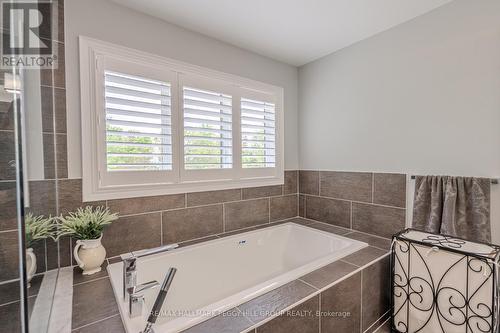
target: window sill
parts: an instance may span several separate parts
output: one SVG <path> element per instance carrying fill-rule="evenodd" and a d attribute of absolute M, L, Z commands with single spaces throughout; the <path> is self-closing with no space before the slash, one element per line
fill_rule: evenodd
<path fill-rule="evenodd" d="M 279 177 L 273 177 L 246 179 L 232 180 L 206 181 L 198 181 L 178 183 L 148 184 L 131 185 L 123 186 L 102 187 L 97 189 L 93 189 L 90 183 L 83 181 L 83 201 L 86 202 L 105 200 L 128 198 L 189 193 L 196 192 L 233 189 L 253 187 L 279 185 L 284 185 L 284 174 Z"/>

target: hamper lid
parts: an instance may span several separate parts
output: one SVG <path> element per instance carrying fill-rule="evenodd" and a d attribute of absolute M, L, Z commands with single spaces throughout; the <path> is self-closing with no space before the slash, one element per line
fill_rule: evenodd
<path fill-rule="evenodd" d="M 397 239 L 406 239 L 411 240 L 431 246 L 436 246 L 440 248 L 448 249 L 461 252 L 467 254 L 478 255 L 493 259 L 500 253 L 500 247 L 495 245 L 475 242 L 447 235 L 429 233 L 411 229 L 406 229 L 394 237 Z"/>

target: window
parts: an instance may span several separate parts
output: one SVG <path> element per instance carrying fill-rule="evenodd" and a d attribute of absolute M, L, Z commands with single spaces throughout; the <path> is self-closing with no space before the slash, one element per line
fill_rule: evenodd
<path fill-rule="evenodd" d="M 283 127 L 282 88 L 182 63 L 91 39 L 80 37 L 80 52 L 82 121 L 83 200 L 87 201 L 136 196 L 142 196 L 244 187 L 283 184 Z"/>
<path fill-rule="evenodd" d="M 241 105 L 242 165 L 243 168 L 274 168 L 276 165 L 276 144 L 275 105 L 267 102 L 241 98 Z"/>
<path fill-rule="evenodd" d="M 105 71 L 105 94 L 107 171 L 139 170 L 172 170 L 171 117 L 170 108 L 171 102 L 170 83 L 157 81 L 110 71 Z"/>
<path fill-rule="evenodd" d="M 198 89 L 184 86 L 183 91 L 184 146 L 184 166 L 186 170 L 205 169 L 228 169 L 232 168 L 232 97 L 223 93 Z"/>

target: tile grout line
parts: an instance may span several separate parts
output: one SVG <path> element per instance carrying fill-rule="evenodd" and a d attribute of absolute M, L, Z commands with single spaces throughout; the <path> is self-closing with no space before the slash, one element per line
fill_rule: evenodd
<path fill-rule="evenodd" d="M 323 332 L 322 331 L 322 325 L 321 327 L 322 322 L 321 320 L 322 316 L 322 312 L 321 301 L 322 295 L 321 291 L 318 295 L 319 299 L 318 303 L 319 315 L 319 330 L 318 328 L 319 333 Z"/>
<path fill-rule="evenodd" d="M 260 200 L 275 198 L 279 198 L 294 195 L 290 194 L 288 195 L 284 195 L 268 196 L 253 198 L 238 200 L 228 201 L 216 202 L 202 205 L 198 205 L 186 207 L 180 207 L 154 210 L 135 213 L 125 214 L 119 215 L 119 217 L 127 217 L 144 215 L 149 214 L 165 212 L 170 211 L 175 211 L 185 209 L 196 208 L 200 208 L 218 205 L 224 204 L 228 204 L 244 202 Z M 132 199 L 134 198 L 129 198 Z M 120 200 L 122 199 L 117 199 Z"/>
<path fill-rule="evenodd" d="M 223 233 L 225 232 L 226 226 L 225 216 L 226 214 L 225 207 L 225 203 L 223 203 L 222 206 L 222 224 L 223 222 L 222 229 Z"/>
<path fill-rule="evenodd" d="M 371 202 L 373 205 L 374 201 L 374 192 L 375 188 L 374 187 L 374 181 L 375 173 L 372 173 L 372 177 L 371 192 Z"/>
<path fill-rule="evenodd" d="M 363 268 L 360 272 L 360 332 L 363 332 L 363 270 L 364 270 Z"/>
<path fill-rule="evenodd" d="M 160 246 L 163 246 L 163 237 L 164 239 L 163 230 L 163 213 L 161 213 L 160 216 Z"/>
<path fill-rule="evenodd" d="M 321 171 L 318 171 L 318 196 L 321 196 Z"/>
<path fill-rule="evenodd" d="M 89 326 L 97 323 L 102 322 L 109 319 L 113 318 L 117 316 L 120 316 L 120 313 L 118 313 L 113 315 L 112 315 L 98 320 L 90 323 L 88 323 L 84 325 L 74 328 L 71 329 L 72 332 Z M 120 319 L 121 321 L 121 318 Z"/>
<path fill-rule="evenodd" d="M 350 205 L 350 228 L 352 231 L 353 227 L 353 203 L 351 200 Z"/>
<path fill-rule="evenodd" d="M 268 223 L 272 222 L 271 221 L 271 202 L 270 200 L 272 199 L 268 198 Z"/>
<path fill-rule="evenodd" d="M 375 325 L 379 322 L 379 320 L 383 319 L 391 310 L 389 309 L 373 322 L 363 333 L 365 333 L 369 330 Z M 387 318 L 380 323 L 380 325 L 371 333 L 375 333 L 386 321 L 390 319 L 391 318 Z"/>
<path fill-rule="evenodd" d="M 107 279 L 111 278 L 107 275 L 105 276 L 104 276 L 92 279 L 93 280 L 84 281 L 73 284 L 73 287 L 82 285 L 106 279 Z"/>
<path fill-rule="evenodd" d="M 344 199 L 335 197 L 324 196 L 314 195 L 315 194 L 302 193 L 302 195 L 307 196 L 327 199 L 339 201 L 350 202 L 358 204 L 363 204 L 367 205 L 374 206 L 389 208 L 401 210 L 406 210 L 406 208 L 402 207 L 401 207 L 386 205 L 375 203 L 361 201 Z"/>
<path fill-rule="evenodd" d="M 300 278 L 295 279 L 299 281 L 300 281 L 305 284 L 311 287 L 316 290 L 320 290 L 321 289 L 303 280 L 301 276 Z"/>

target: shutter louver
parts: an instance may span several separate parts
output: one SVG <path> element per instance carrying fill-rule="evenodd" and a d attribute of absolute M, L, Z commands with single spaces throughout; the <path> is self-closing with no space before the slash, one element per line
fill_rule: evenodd
<path fill-rule="evenodd" d="M 242 168 L 274 168 L 276 165 L 276 148 L 275 105 L 271 103 L 242 98 L 241 101 L 241 120 Z"/>
<path fill-rule="evenodd" d="M 106 152 L 107 171 L 125 171 L 172 170 L 171 99 L 171 87 L 169 83 L 109 71 L 105 71 Z"/>
<path fill-rule="evenodd" d="M 187 170 L 206 169 L 227 169 L 232 168 L 232 97 L 221 93 L 186 87 L 183 87 L 183 110 L 184 132 L 184 167 Z"/>

